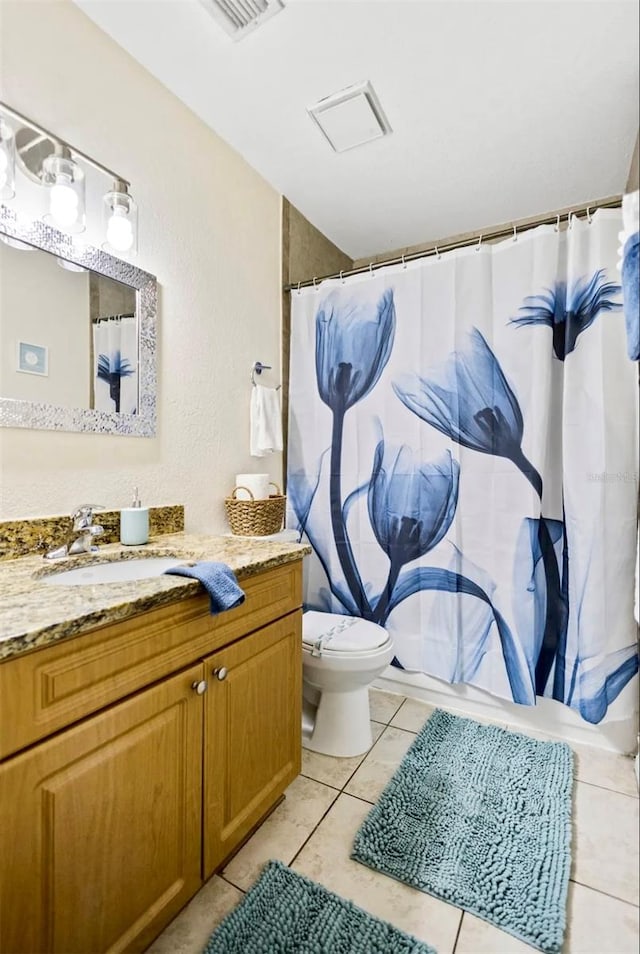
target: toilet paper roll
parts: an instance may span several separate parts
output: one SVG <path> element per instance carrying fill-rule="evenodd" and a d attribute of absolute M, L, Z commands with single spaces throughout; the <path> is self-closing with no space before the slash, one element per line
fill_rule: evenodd
<path fill-rule="evenodd" d="M 268 474 L 237 474 L 235 480 L 235 487 L 241 488 L 245 487 L 252 492 L 254 500 L 268 498 L 270 493 L 269 482 L 270 479 Z M 236 498 L 240 500 L 248 500 L 252 498 L 246 491 L 239 489 L 236 494 Z"/>

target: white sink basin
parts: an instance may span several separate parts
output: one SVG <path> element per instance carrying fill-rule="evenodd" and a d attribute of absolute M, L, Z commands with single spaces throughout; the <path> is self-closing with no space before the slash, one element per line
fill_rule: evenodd
<path fill-rule="evenodd" d="M 97 584 L 139 580 L 155 577 L 161 575 L 169 568 L 185 562 L 174 557 L 149 557 L 137 559 L 122 560 L 84 566 L 58 572 L 42 577 L 40 581 L 48 584 L 59 585 L 93 585 Z"/>

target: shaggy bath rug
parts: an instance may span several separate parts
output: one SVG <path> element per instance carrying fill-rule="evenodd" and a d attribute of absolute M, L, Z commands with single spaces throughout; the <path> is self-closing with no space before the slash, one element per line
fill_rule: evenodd
<path fill-rule="evenodd" d="M 318 884 L 296 873 L 278 861 L 270 861 L 265 867 L 261 876 L 242 901 L 222 922 L 209 940 L 203 954 L 391 954 L 436 954 L 433 948 L 387 923 L 372 916 L 352 903 L 334 894 Z"/>
<path fill-rule="evenodd" d="M 570 865 L 571 813 L 573 753 L 565 743 L 538 741 L 523 735 L 436 710 L 416 737 L 398 769 L 356 835 L 351 857 L 366 865 L 475 914 L 547 954 L 558 954 L 562 946 Z"/>

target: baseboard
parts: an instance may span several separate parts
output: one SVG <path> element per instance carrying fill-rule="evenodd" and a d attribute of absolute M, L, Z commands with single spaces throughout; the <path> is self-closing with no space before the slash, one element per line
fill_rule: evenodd
<path fill-rule="evenodd" d="M 551 699 L 539 698 L 536 706 L 523 706 L 501 699 L 474 687 L 466 685 L 452 685 L 422 673 L 411 673 L 390 666 L 374 683 L 375 687 L 457 711 L 470 717 L 483 717 L 507 723 L 523 730 L 544 732 L 566 741 L 594 746 L 621 754 L 632 755 L 638 752 L 638 690 L 637 679 L 627 685 L 616 701 L 610 707 L 607 720 L 597 725 L 588 724 L 575 711 Z M 631 715 L 621 720 L 619 712 L 632 709 Z M 638 773 L 638 762 L 636 758 L 636 773 Z"/>

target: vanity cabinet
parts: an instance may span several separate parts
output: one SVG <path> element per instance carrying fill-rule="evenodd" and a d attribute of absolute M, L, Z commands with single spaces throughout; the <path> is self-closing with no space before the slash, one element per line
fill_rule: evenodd
<path fill-rule="evenodd" d="M 206 675 L 209 685 L 205 698 L 204 833 L 204 875 L 207 879 L 252 829 L 300 770 L 301 746 L 301 714 L 298 702 L 301 698 L 301 637 L 298 614 L 293 614 L 222 650 L 206 659 Z"/>
<path fill-rule="evenodd" d="M 200 832 L 202 728 L 202 702 L 190 686 L 203 675 L 200 664 L 40 744 L 12 760 L 0 772 L 0 793 L 3 821 L 2 844 L 3 890 L 0 951 L 96 953 L 140 948 L 151 941 L 166 920 L 178 912 L 200 886 Z"/>
<path fill-rule="evenodd" d="M 248 597 L 242 607 L 211 618 L 205 597 L 190 598 L 8 660 L 0 666 L 0 759 L 0 952 L 28 954 L 143 951 L 276 803 L 301 768 L 301 564 L 300 560 L 241 581 Z M 12 729 L 6 722 L 10 700 L 22 700 L 13 721 L 22 723 Z"/>

